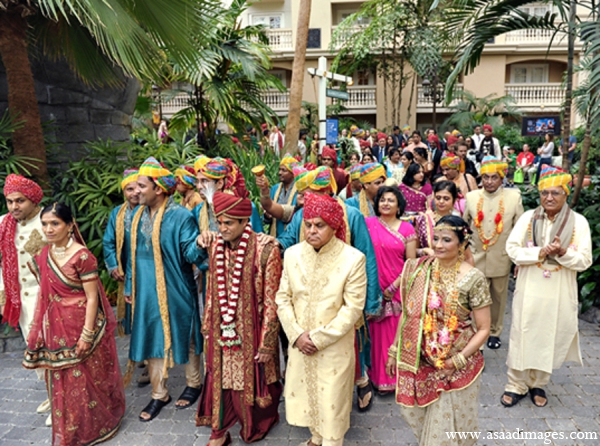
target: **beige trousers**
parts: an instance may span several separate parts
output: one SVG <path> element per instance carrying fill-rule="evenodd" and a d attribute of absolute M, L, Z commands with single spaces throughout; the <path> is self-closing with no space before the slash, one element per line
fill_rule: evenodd
<path fill-rule="evenodd" d="M 550 380 L 551 374 L 540 370 L 532 369 L 521 371 L 510 368 L 509 367 L 507 373 L 508 379 L 508 383 L 505 387 L 505 392 L 512 392 L 520 395 L 524 395 L 528 393 L 529 389 L 536 388 L 542 388 L 547 385 Z"/>
<path fill-rule="evenodd" d="M 488 283 L 492 300 L 492 304 L 490 308 L 491 312 L 491 325 L 490 336 L 500 337 L 503 329 L 503 323 L 507 300 L 509 275 L 501 277 L 487 278 Z"/>
<path fill-rule="evenodd" d="M 311 436 L 312 434 L 311 442 L 316 445 L 327 446 L 342 446 L 343 444 L 343 438 L 338 440 L 328 440 L 323 438 L 315 429 L 311 428 L 310 427 Z"/>
<path fill-rule="evenodd" d="M 152 385 L 152 399 L 166 400 L 168 396 L 168 390 L 166 385 L 167 381 L 163 374 L 164 362 L 164 358 L 147 358 L 149 378 Z M 186 386 L 196 388 L 200 388 L 202 381 L 200 363 L 200 355 L 196 355 L 194 341 L 190 343 L 188 362 L 185 366 Z"/>
<path fill-rule="evenodd" d="M 25 306 L 23 306 L 22 309 L 19 322 L 20 327 L 25 343 L 27 343 L 28 338 L 30 331 L 32 327 L 33 318 L 33 314 L 31 310 L 27 311 Z M 35 370 L 36 374 L 39 380 L 45 381 L 45 369 L 39 368 Z"/>

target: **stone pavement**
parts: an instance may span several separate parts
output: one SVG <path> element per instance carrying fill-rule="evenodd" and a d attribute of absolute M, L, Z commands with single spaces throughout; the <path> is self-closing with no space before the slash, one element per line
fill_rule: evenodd
<path fill-rule="evenodd" d="M 499 402 L 505 383 L 507 344 L 511 316 L 507 313 L 502 347 L 496 351 L 485 349 L 486 368 L 483 373 L 480 397 L 479 428 L 484 436 L 489 432 L 513 432 L 517 430 L 547 432 L 596 432 L 598 440 L 570 440 L 556 441 L 546 444 L 591 446 L 600 444 L 600 327 L 580 320 L 581 348 L 585 367 L 566 365 L 554 372 L 547 388 L 550 403 L 544 408 L 535 408 L 528 397 L 512 408 L 505 408 Z M 35 409 L 45 398 L 45 385 L 35 379 L 35 373 L 21 368 L 21 353 L 0 353 L 0 446 L 42 445 L 51 443 L 51 429 L 44 427 L 46 416 L 36 414 Z M 110 446 L 139 446 L 146 445 L 169 446 L 203 446 L 207 444 L 210 432 L 206 427 L 196 427 L 194 423 L 194 409 L 176 410 L 173 403 L 165 407 L 158 418 L 148 423 L 138 421 L 139 412 L 149 402 L 150 389 L 132 386 L 127 389 L 127 410 L 121 429 L 115 438 L 103 444 Z M 392 396 L 377 397 L 370 411 L 362 415 L 354 409 L 351 419 L 351 428 L 346 436 L 345 446 L 366 445 L 416 445 L 416 439 L 402 418 Z M 280 406 L 281 420 L 264 441 L 255 444 L 262 446 L 295 446 L 309 437 L 308 429 L 289 426 L 285 421 L 284 402 Z M 184 387 L 183 368 L 178 366 L 172 371 L 169 385 L 173 398 L 177 397 Z M 543 440 L 492 440 L 480 439 L 477 445 L 544 445 Z M 127 338 L 117 340 L 121 364 L 125 366 L 128 347 Z M 238 427 L 232 430 L 235 445 L 245 444 L 237 437 Z"/>

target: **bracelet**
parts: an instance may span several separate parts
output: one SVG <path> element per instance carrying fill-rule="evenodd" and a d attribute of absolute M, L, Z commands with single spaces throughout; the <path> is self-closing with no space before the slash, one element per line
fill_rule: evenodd
<path fill-rule="evenodd" d="M 394 283 L 392 283 L 386 288 L 386 292 L 387 291 L 393 294 L 398 291 L 398 287 L 395 286 Z"/>
<path fill-rule="evenodd" d="M 467 361 L 465 357 L 462 353 L 456 353 L 458 354 L 452 356 L 451 358 L 452 362 L 453 363 L 456 370 L 464 369 L 467 365 Z"/>
<path fill-rule="evenodd" d="M 389 347 L 388 352 L 388 357 L 394 358 L 394 360 L 397 356 L 397 348 L 393 345 Z"/>
<path fill-rule="evenodd" d="M 80 336 L 80 339 L 87 343 L 92 343 L 94 339 L 94 331 L 88 329 L 84 326 L 82 329 L 82 332 Z"/>

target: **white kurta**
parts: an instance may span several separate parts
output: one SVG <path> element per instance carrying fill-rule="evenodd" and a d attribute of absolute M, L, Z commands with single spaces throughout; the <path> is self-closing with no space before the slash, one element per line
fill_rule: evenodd
<path fill-rule="evenodd" d="M 366 280 L 365 255 L 335 237 L 317 253 L 306 241 L 285 250 L 284 270 L 276 300 L 280 320 L 289 340 L 289 356 L 286 373 L 285 397 L 287 422 L 292 425 L 310 427 L 327 440 L 338 440 L 343 438 L 350 425 L 350 417 L 355 370 L 354 325 L 361 315 L 365 304 Z M 305 356 L 294 345 L 299 336 L 309 330 L 310 337 L 319 351 L 311 356 Z"/>
<path fill-rule="evenodd" d="M 38 211 L 35 216 L 24 222 L 19 222 L 16 227 L 15 242 L 18 259 L 18 267 L 21 302 L 21 310 L 19 324 L 25 340 L 27 340 L 34 314 L 38 294 L 39 286 L 37 281 L 29 269 L 27 265 L 32 256 L 38 254 L 47 243 L 42 228 L 40 216 Z M 0 262 L 0 294 L 4 294 L 4 285 L 2 277 L 2 266 Z M 7 216 L 0 217 L 0 222 Z"/>
<path fill-rule="evenodd" d="M 544 238 L 540 247 L 526 247 L 524 239 L 535 210 L 529 210 L 521 216 L 507 240 L 506 249 L 510 258 L 519 268 L 512 309 L 512 321 L 507 361 L 508 367 L 517 370 L 537 369 L 549 373 L 561 366 L 564 361 L 574 361 L 582 365 L 578 333 L 578 298 L 577 273 L 585 270 L 592 265 L 592 244 L 589 224 L 583 215 L 575 213 L 575 228 L 573 240 L 565 255 L 556 259 L 563 268 L 558 271 L 552 272 L 549 278 L 544 277 L 544 270 L 554 271 L 558 265 L 544 263 L 540 269 L 537 265 L 540 250 L 551 242 L 550 233 L 553 223 L 546 224 Z"/>

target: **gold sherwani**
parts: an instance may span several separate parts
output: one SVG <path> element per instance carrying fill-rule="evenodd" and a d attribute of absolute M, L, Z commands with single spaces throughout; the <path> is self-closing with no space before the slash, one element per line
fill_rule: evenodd
<path fill-rule="evenodd" d="M 586 270 L 592 263 L 592 244 L 589 225 L 586 219 L 582 215 L 575 213 L 575 227 L 572 241 L 565 255 L 556 259 L 562 269 L 555 271 L 558 266 L 545 263 L 538 267 L 540 249 L 552 241 L 549 236 L 553 223 L 545 224 L 545 233 L 539 247 L 527 247 L 524 241 L 534 210 L 530 210 L 523 214 L 510 235 L 506 245 L 507 252 L 514 263 L 519 266 L 512 309 L 513 313 L 507 362 L 508 367 L 519 371 L 533 369 L 549 373 L 561 366 L 564 361 L 573 361 L 582 363 L 579 347 L 578 326 L 578 298 L 577 273 Z M 550 277 L 544 277 L 544 270 L 550 271 Z"/>
<path fill-rule="evenodd" d="M 47 243 L 42 227 L 39 213 L 39 209 L 32 218 L 26 221 L 17 223 L 15 238 L 15 245 L 17 250 L 18 262 L 18 268 L 21 302 L 21 310 L 19 322 L 25 341 L 27 340 L 34 314 L 39 289 L 39 285 L 35 277 L 27 266 L 32 256 L 37 255 Z M 5 297 L 4 286 L 2 278 L 2 265 L 0 261 L 0 307 L 4 305 Z M 0 222 L 7 216 L 0 217 Z"/>
<path fill-rule="evenodd" d="M 280 320 L 289 340 L 289 357 L 286 374 L 285 396 L 287 422 L 292 425 L 309 427 L 328 440 L 341 440 L 349 427 L 355 369 L 354 334 L 354 325 L 361 315 L 365 304 L 366 280 L 365 255 L 335 237 L 318 251 L 305 241 L 288 249 L 284 259 L 284 270 L 276 300 Z M 313 356 L 305 356 L 294 345 L 299 336 L 305 331 L 309 332 L 312 341 L 319 350 Z"/>

